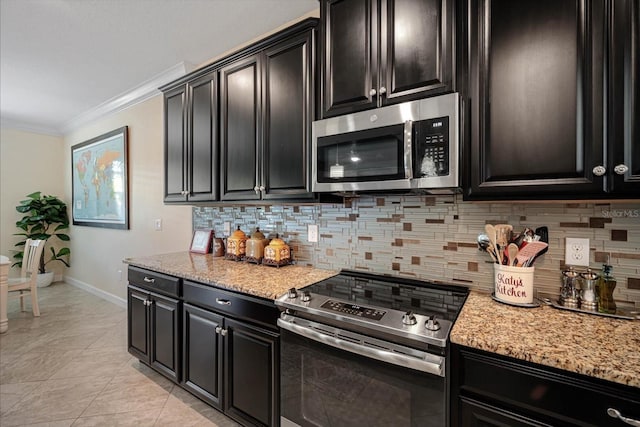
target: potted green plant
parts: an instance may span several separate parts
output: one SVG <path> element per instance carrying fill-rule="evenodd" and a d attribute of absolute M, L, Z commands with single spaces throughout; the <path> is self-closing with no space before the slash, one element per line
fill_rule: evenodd
<path fill-rule="evenodd" d="M 24 238 L 14 246 L 24 248 L 27 239 L 34 239 L 45 240 L 46 245 L 51 238 L 55 237 L 62 241 L 69 241 L 70 237 L 62 231 L 69 229 L 69 220 L 66 204 L 56 196 L 44 195 L 39 192 L 27 195 L 27 199 L 21 201 L 16 210 L 24 215 L 20 220 L 16 222 L 16 226 L 24 232 L 14 234 Z M 57 250 L 49 245 L 49 253 L 45 245 L 39 263 L 39 275 L 47 275 L 38 281 L 38 286 L 48 286 L 53 278 L 53 272 L 47 273 L 46 268 L 47 264 L 58 261 L 69 267 L 70 248 L 64 247 Z M 12 265 L 22 267 L 24 251 L 20 250 L 14 256 L 16 262 Z M 46 260 L 45 254 L 49 254 Z"/>

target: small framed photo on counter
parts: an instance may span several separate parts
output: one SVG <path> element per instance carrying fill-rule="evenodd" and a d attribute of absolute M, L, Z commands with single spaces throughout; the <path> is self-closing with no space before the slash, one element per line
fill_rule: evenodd
<path fill-rule="evenodd" d="M 190 251 L 191 252 L 206 254 L 210 252 L 211 246 L 212 230 L 196 230 L 194 233 L 191 244 Z"/>

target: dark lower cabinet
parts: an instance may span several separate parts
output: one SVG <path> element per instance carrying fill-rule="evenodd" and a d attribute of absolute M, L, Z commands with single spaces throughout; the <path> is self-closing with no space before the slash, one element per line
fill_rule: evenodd
<path fill-rule="evenodd" d="M 222 409 L 221 397 L 223 384 L 222 363 L 223 358 L 221 332 L 223 325 L 223 317 L 210 311 L 204 310 L 187 303 L 184 303 L 183 311 L 183 387 L 218 409 Z"/>
<path fill-rule="evenodd" d="M 619 411 L 624 416 L 640 421 L 640 389 L 511 358 L 452 344 L 451 349 L 451 410 L 450 419 L 453 426 L 625 426 L 623 422 L 608 415 L 609 408 Z"/>
<path fill-rule="evenodd" d="M 226 397 L 225 412 L 244 423 L 273 426 L 279 423 L 278 417 L 279 413 L 276 406 L 279 401 L 279 372 L 278 368 L 279 352 L 279 337 L 277 333 L 229 319 L 225 319 L 225 361 Z"/>
<path fill-rule="evenodd" d="M 128 346 L 129 352 L 174 381 L 179 381 L 180 372 L 179 365 L 180 356 L 179 333 L 179 314 L 180 302 L 176 299 L 171 298 L 139 288 L 132 286 L 128 286 Z"/>

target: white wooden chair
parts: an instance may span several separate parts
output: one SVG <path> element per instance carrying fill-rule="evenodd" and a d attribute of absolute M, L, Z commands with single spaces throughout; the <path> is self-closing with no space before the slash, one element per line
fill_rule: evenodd
<path fill-rule="evenodd" d="M 20 278 L 8 279 L 8 285 L 9 297 L 13 291 L 19 291 L 20 305 L 21 311 L 25 311 L 24 298 L 30 295 L 31 299 L 33 315 L 36 317 L 40 316 L 37 293 L 37 283 L 38 269 L 41 255 L 45 245 L 45 240 L 36 240 L 28 239 L 25 244 Z"/>

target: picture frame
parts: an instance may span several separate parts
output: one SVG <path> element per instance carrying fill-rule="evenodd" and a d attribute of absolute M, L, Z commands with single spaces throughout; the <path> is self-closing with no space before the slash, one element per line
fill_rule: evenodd
<path fill-rule="evenodd" d="M 210 253 L 211 245 L 213 230 L 196 230 L 194 232 L 190 248 L 190 252 L 205 254 Z"/>
<path fill-rule="evenodd" d="M 78 144 L 71 146 L 72 176 L 72 225 L 119 229 L 129 229 L 129 208 L 128 173 L 128 127 L 124 126 Z"/>

